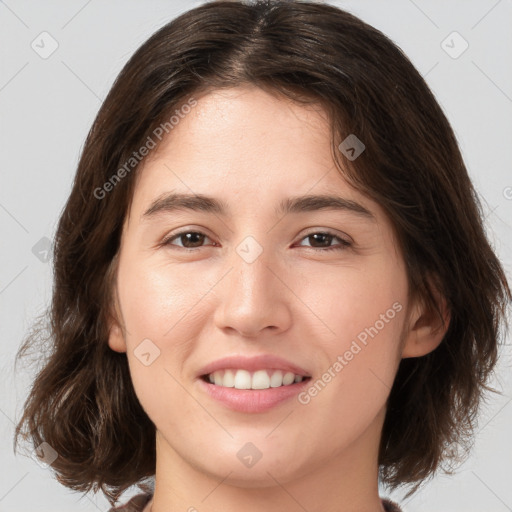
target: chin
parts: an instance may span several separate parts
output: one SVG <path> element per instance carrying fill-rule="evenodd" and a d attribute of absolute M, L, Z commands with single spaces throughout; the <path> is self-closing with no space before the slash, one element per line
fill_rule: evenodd
<path fill-rule="evenodd" d="M 296 448 L 291 449 L 285 453 L 276 451 L 275 447 L 261 450 L 261 458 L 255 462 L 251 461 L 244 462 L 244 453 L 252 453 L 250 448 L 243 453 L 237 445 L 237 450 L 211 456 L 213 452 L 209 452 L 208 460 L 200 460 L 196 466 L 200 471 L 209 475 L 216 480 L 235 487 L 246 488 L 258 488 L 275 487 L 277 481 L 284 483 L 301 477 L 309 473 L 311 466 L 302 456 L 299 461 Z"/>

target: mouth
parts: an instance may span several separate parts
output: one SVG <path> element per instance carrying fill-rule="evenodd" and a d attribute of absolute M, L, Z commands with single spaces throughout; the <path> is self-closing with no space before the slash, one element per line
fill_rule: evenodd
<path fill-rule="evenodd" d="M 258 370 L 251 372 L 244 370 L 227 369 L 225 370 L 217 370 L 211 374 L 203 374 L 198 380 L 202 392 L 222 406 L 239 413 L 265 413 L 282 404 L 288 403 L 309 385 L 311 377 L 278 370 Z"/>
<path fill-rule="evenodd" d="M 264 390 L 289 386 L 309 380 L 310 376 L 277 369 L 262 369 L 254 371 L 250 371 L 243 369 L 221 369 L 208 374 L 201 375 L 201 379 L 205 382 L 216 386 L 241 390 Z"/>
<path fill-rule="evenodd" d="M 292 400 L 297 395 L 308 385 L 312 377 L 308 371 L 288 360 L 272 354 L 261 354 L 257 356 L 248 357 L 239 355 L 234 355 L 222 358 L 212 362 L 200 369 L 196 375 L 200 391 L 218 404 L 231 410 L 241 413 L 263 413 Z"/>

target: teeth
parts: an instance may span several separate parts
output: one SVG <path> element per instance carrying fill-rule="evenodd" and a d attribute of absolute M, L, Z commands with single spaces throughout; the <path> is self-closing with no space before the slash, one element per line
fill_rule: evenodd
<path fill-rule="evenodd" d="M 215 385 L 221 385 L 223 381 L 223 377 L 221 372 L 217 371 L 215 372 L 214 373 L 214 381 Z"/>
<path fill-rule="evenodd" d="M 228 369 L 226 370 L 220 370 L 208 375 L 209 382 L 218 386 L 227 387 L 233 387 L 237 389 L 257 389 L 259 390 L 291 385 L 291 384 L 300 382 L 304 379 L 301 375 L 297 375 L 291 372 L 284 372 L 280 370 L 259 370 L 251 374 L 248 370 L 236 370 Z"/>
<path fill-rule="evenodd" d="M 248 371 L 244 370 L 238 370 L 235 375 L 234 383 L 234 387 L 237 389 L 251 389 L 251 375 Z"/>
<path fill-rule="evenodd" d="M 282 371 L 278 370 L 272 374 L 272 375 L 270 379 L 270 387 L 279 387 L 283 385 L 283 375 Z"/>
<path fill-rule="evenodd" d="M 223 378 L 222 385 L 226 387 L 234 387 L 235 383 L 235 373 L 231 370 L 225 370 Z"/>
<path fill-rule="evenodd" d="M 252 377 L 252 384 L 251 388 L 254 389 L 268 389 L 270 386 L 270 379 L 266 371 L 265 370 L 261 370 L 255 372 Z"/>
<path fill-rule="evenodd" d="M 295 376 L 293 373 L 287 372 L 283 377 L 283 385 L 289 385 L 293 383 L 294 381 Z"/>

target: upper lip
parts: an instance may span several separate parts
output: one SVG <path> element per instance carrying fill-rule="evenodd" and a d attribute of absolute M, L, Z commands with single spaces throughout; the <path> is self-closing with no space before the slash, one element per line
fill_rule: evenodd
<path fill-rule="evenodd" d="M 198 376 L 208 375 L 218 370 L 229 369 L 243 369 L 249 371 L 255 371 L 265 369 L 281 370 L 286 372 L 290 372 L 305 377 L 310 377 L 309 373 L 304 369 L 297 365 L 280 357 L 273 355 L 261 355 L 253 357 L 235 356 L 230 356 L 219 359 L 208 364 L 201 369 Z"/>

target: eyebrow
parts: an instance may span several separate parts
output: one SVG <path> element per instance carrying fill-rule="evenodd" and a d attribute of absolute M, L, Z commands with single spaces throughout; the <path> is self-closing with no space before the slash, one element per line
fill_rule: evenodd
<path fill-rule="evenodd" d="M 164 193 L 153 201 L 141 217 L 142 221 L 155 217 L 160 214 L 172 212 L 178 210 L 187 210 L 211 213 L 222 216 L 228 215 L 229 211 L 227 204 L 220 200 L 206 195 L 198 194 Z M 287 198 L 281 201 L 275 211 L 276 216 L 281 216 L 290 213 L 301 213 L 327 209 L 332 210 L 340 210 L 350 212 L 372 221 L 376 221 L 374 214 L 358 202 L 337 196 L 327 195 L 306 195 Z"/>

